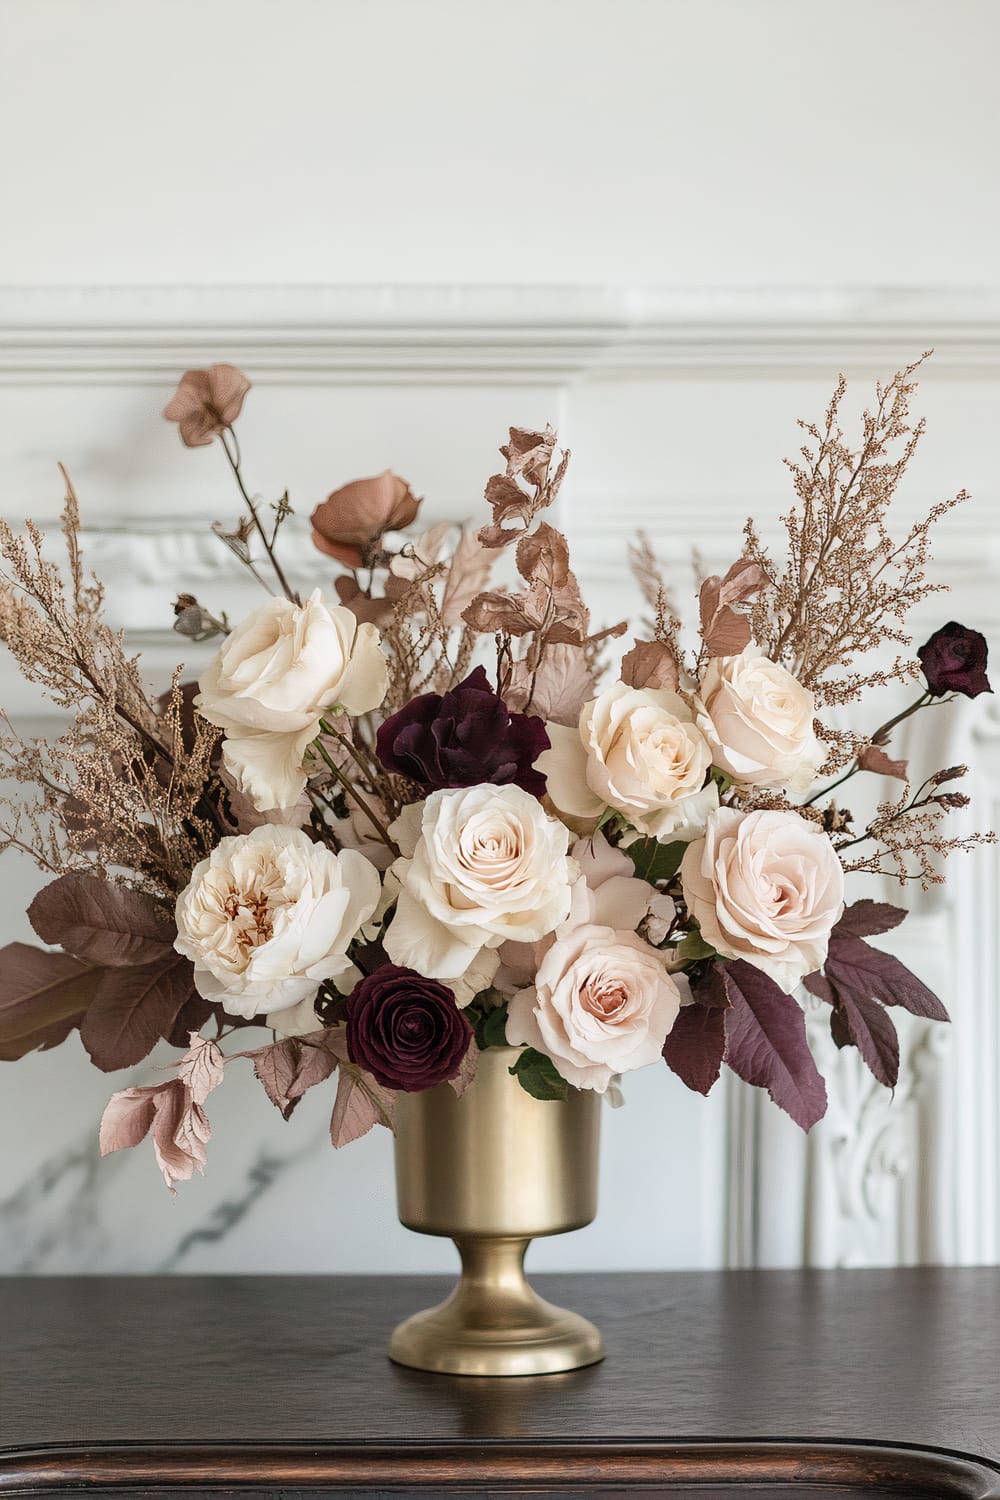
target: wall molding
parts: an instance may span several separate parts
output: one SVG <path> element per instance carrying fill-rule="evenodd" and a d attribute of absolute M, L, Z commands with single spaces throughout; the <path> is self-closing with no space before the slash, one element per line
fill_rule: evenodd
<path fill-rule="evenodd" d="M 1000 377 L 1000 288 L 921 288 L 673 289 L 665 286 L 349 286 L 0 287 L 0 382 L 161 382 L 183 363 L 225 358 L 253 368 L 257 382 L 329 384 L 392 380 L 569 381 L 601 377 L 737 372 L 773 377 L 815 371 L 826 377 L 838 364 L 887 369 L 933 345 L 933 375 Z"/>

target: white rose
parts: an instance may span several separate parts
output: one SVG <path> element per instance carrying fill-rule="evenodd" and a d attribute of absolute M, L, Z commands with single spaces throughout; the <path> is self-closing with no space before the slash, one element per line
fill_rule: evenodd
<path fill-rule="evenodd" d="M 829 934 L 844 909 L 844 870 L 826 833 L 794 813 L 779 811 L 742 812 L 724 807 L 709 819 L 705 838 L 688 846 L 679 870 L 685 899 L 707 942 L 727 957 L 745 960 L 770 976 L 787 993 L 803 978 L 820 968 L 826 956 Z"/>
<path fill-rule="evenodd" d="M 806 790 L 815 777 L 822 755 L 814 731 L 814 697 L 786 669 L 770 660 L 751 644 L 738 655 L 717 657 L 709 662 L 701 684 L 699 721 L 713 747 L 713 761 L 737 783 L 761 787 L 785 787 L 801 793 Z"/>
<path fill-rule="evenodd" d="M 364 713 L 380 705 L 387 689 L 387 665 L 374 624 L 359 624 L 353 612 L 342 606 L 327 606 L 317 590 L 301 605 L 276 597 L 254 612 L 229 636 L 200 679 L 195 705 L 205 719 L 224 730 L 223 758 L 225 766 L 259 811 L 294 806 L 307 782 L 303 764 L 306 748 L 319 732 L 321 717 L 328 712 Z"/>
<path fill-rule="evenodd" d="M 575 818 L 597 819 L 608 806 L 620 813 L 643 834 L 660 838 L 691 838 L 701 831 L 709 811 L 718 804 L 717 788 L 704 782 L 712 759 L 710 748 L 689 707 L 678 694 L 661 690 L 633 689 L 619 681 L 582 709 L 577 730 L 550 723 L 546 725 L 552 746 L 539 757 L 535 765 L 547 776 L 549 796 L 557 808 Z"/>
<path fill-rule="evenodd" d="M 245 1018 L 282 1011 L 314 996 L 320 982 L 350 969 L 347 950 L 362 924 L 374 913 L 380 894 L 380 876 L 364 857 L 350 850 L 335 854 L 322 845 L 314 844 L 302 830 L 265 824 L 244 835 L 223 838 L 209 856 L 198 865 L 176 904 L 177 937 L 175 948 L 194 962 L 196 987 L 207 1000 L 218 1000 L 228 1013 Z"/>
<path fill-rule="evenodd" d="M 533 987 L 514 996 L 509 1005 L 506 1035 L 512 1045 L 524 1043 L 549 1056 L 560 1075 L 575 1087 L 605 1092 L 616 1076 L 657 1061 L 680 1008 L 681 996 L 659 953 L 633 933 L 585 923 L 559 933 L 540 962 Z"/>
<path fill-rule="evenodd" d="M 545 813 L 537 799 L 515 786 L 482 785 L 471 788 L 433 792 L 420 809 L 419 833 L 411 856 L 398 859 L 390 872 L 400 886 L 397 909 L 383 941 L 390 960 L 434 979 L 461 976 L 484 947 L 495 948 L 508 939 L 532 943 L 553 930 L 569 913 L 571 885 L 579 871 L 567 854 L 568 829 Z M 406 852 L 415 831 L 417 809 L 409 808 L 392 830 Z"/>

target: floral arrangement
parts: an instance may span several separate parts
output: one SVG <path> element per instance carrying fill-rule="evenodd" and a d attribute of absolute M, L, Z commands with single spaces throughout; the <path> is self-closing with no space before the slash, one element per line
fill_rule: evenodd
<path fill-rule="evenodd" d="M 80 557 L 78 502 L 67 477 L 64 568 L 50 561 L 39 529 L 0 527 L 0 632 L 21 671 L 70 716 L 62 738 L 23 741 L 8 724 L 0 754 L 15 788 L 0 817 L 2 845 L 26 850 L 52 878 L 28 908 L 41 948 L 14 942 L 0 952 L 0 1058 L 53 1047 L 77 1030 L 92 1063 L 105 1071 L 137 1066 L 162 1040 L 182 1053 L 160 1081 L 115 1093 L 101 1121 L 103 1151 L 135 1145 L 149 1133 L 168 1186 L 204 1167 L 209 1131 L 205 1099 L 242 1058 L 286 1119 L 309 1088 L 331 1083 L 334 1145 L 391 1122 L 397 1092 L 470 1085 L 483 1047 L 516 1047 L 513 1075 L 536 1098 L 555 1101 L 580 1088 L 616 1096 L 625 1073 L 662 1060 L 688 1087 L 707 1095 L 725 1064 L 809 1129 L 825 1112 L 826 1090 L 808 1045 L 804 1006 L 826 1007 L 836 1044 L 856 1047 L 877 1079 L 893 1088 L 900 1065 L 893 1007 L 944 1022 L 944 1006 L 915 975 L 868 940 L 903 921 L 904 909 L 864 898 L 845 905 L 845 877 L 863 873 L 940 882 L 942 855 L 993 836 L 944 833 L 965 767 L 943 768 L 916 787 L 886 746 L 901 720 L 955 698 L 989 692 L 983 636 L 949 622 L 910 659 L 905 615 L 927 595 L 930 527 L 965 495 L 937 505 L 900 540 L 887 531 L 891 500 L 923 430 L 908 417 L 915 365 L 880 387 L 854 447 L 839 427 L 844 380 L 790 470 L 797 500 L 786 518 L 787 556 L 774 560 L 749 522 L 734 566 L 699 583 L 697 639 L 689 646 L 651 547 L 641 538 L 630 552 L 647 623 L 615 667 L 612 644 L 627 623 L 595 628 L 570 565 L 566 537 L 548 520 L 569 464 L 553 430 L 511 429 L 502 470 L 485 485 L 491 518 L 477 530 L 417 525 L 421 500 L 392 472 L 339 487 L 312 512 L 313 541 L 339 567 L 331 595 L 300 596 L 279 560 L 281 533 L 292 513 L 287 494 L 269 506 L 249 493 L 235 430 L 250 383 L 231 365 L 186 372 L 165 413 L 189 448 L 219 443 L 240 491 L 243 514 L 215 531 L 271 596 L 235 626 L 188 594 L 177 599 L 175 629 L 219 648 L 196 684 L 177 672 L 167 693 L 151 696 Z M 894 682 L 920 681 L 915 701 L 872 730 L 844 714 Z M 899 790 L 858 821 L 842 800 L 848 780 L 894 778 Z M 271 1030 L 264 1044 L 240 1045 L 255 1026 Z"/>

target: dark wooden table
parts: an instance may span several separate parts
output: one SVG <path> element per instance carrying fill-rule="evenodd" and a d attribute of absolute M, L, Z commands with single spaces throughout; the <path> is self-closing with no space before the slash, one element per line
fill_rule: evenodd
<path fill-rule="evenodd" d="M 389 1365 L 383 1350 L 393 1323 L 447 1291 L 439 1278 L 0 1278 L 0 1494 L 200 1495 L 491 1494 L 754 1496 L 1000 1496 L 1000 1269 L 924 1269 L 891 1271 L 686 1273 L 537 1278 L 543 1293 L 592 1317 L 605 1331 L 607 1362 L 574 1374 L 504 1381 L 424 1375 Z"/>

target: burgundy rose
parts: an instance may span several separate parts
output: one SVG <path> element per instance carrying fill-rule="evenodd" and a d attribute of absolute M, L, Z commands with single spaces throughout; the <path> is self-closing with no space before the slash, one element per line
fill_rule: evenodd
<path fill-rule="evenodd" d="M 533 796 L 542 797 L 546 789 L 546 776 L 532 767 L 536 758 L 551 745 L 541 718 L 510 712 L 501 697 L 493 690 L 482 667 L 477 667 L 460 685 L 443 695 L 432 693 L 419 696 L 382 724 L 377 733 L 377 754 L 386 770 L 405 776 L 428 791 L 485 784 L 516 785 Z"/>
<path fill-rule="evenodd" d="M 956 692 L 972 699 L 982 693 L 992 691 L 986 673 L 988 648 L 984 635 L 952 621 L 934 633 L 917 653 L 921 663 L 930 695 L 937 697 Z"/>
<path fill-rule="evenodd" d="M 438 981 L 426 978 L 412 970 L 387 963 L 360 981 L 348 1000 L 346 1027 L 349 1060 L 370 1073 L 383 1087 L 408 1092 L 420 1091 L 455 1077 L 472 1041 L 473 1031 L 450 990 Z"/>

